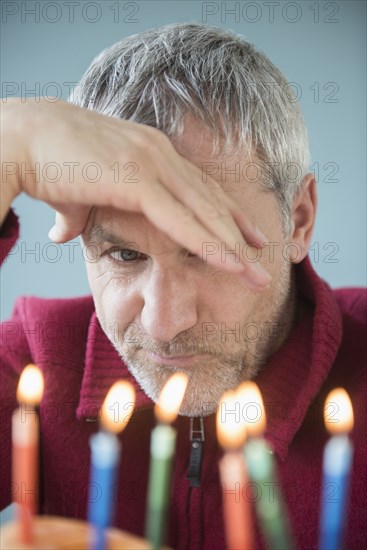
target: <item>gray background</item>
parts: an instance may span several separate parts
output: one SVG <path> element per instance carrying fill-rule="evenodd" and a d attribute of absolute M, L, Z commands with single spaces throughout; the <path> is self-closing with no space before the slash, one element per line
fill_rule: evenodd
<path fill-rule="evenodd" d="M 230 29 L 245 36 L 263 50 L 296 87 L 309 132 L 313 169 L 318 171 L 318 214 L 310 252 L 311 259 L 318 273 L 334 287 L 366 285 L 366 109 L 365 102 L 366 84 L 365 1 L 308 2 L 266 1 L 250 2 L 149 1 L 57 2 L 17 2 L 4 0 L 2 4 L 1 25 L 1 62 L 2 96 L 51 95 L 67 98 L 71 83 L 77 82 L 95 55 L 123 37 L 154 27 L 173 22 L 201 22 Z M 53 224 L 54 215 L 50 207 L 22 195 L 13 203 L 21 221 L 21 238 L 15 251 L 2 268 L 2 296 L 1 319 L 9 317 L 16 297 L 23 294 L 51 297 L 62 297 L 88 294 L 89 290 L 82 254 L 77 240 L 67 246 L 55 246 L 48 241 L 47 232 Z"/>

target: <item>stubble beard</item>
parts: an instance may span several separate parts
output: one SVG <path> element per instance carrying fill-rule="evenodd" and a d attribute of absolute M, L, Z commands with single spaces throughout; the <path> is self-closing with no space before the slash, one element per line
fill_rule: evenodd
<path fill-rule="evenodd" d="M 111 339 L 106 323 L 101 317 L 100 322 L 103 329 L 129 370 L 143 390 L 154 402 L 158 401 L 159 394 L 170 376 L 176 372 L 186 372 L 189 377 L 189 382 L 179 415 L 192 417 L 206 416 L 215 412 L 222 394 L 229 389 L 236 388 L 243 380 L 252 380 L 266 364 L 266 360 L 281 346 L 288 334 L 284 332 L 275 342 L 273 336 L 267 337 L 261 329 L 261 336 L 254 341 L 245 341 L 235 342 L 229 336 L 227 341 L 221 342 L 221 334 L 215 341 L 204 341 L 202 335 L 188 331 L 169 342 L 153 342 L 140 326 L 138 332 L 136 325 L 129 325 L 119 339 Z M 263 330 L 265 322 L 271 325 L 284 324 L 290 327 L 294 316 L 295 300 L 295 291 L 292 271 L 284 261 L 279 278 L 265 303 L 258 313 L 256 322 Z M 155 364 L 148 356 L 148 352 L 174 357 L 180 355 L 199 354 L 198 360 L 190 366 L 180 367 L 169 364 Z M 199 361 L 202 354 L 203 360 Z"/>

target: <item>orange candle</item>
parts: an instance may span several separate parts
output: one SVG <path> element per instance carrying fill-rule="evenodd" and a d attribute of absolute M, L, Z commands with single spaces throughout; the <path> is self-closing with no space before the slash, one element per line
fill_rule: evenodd
<path fill-rule="evenodd" d="M 20 528 L 20 541 L 24 543 L 31 543 L 33 538 L 32 533 L 32 515 L 37 514 L 39 489 L 38 484 L 38 458 L 39 436 L 38 416 L 35 407 L 41 400 L 44 386 L 42 373 L 39 368 L 34 365 L 30 364 L 23 371 L 20 378 L 17 391 L 17 397 L 20 407 L 13 413 L 12 422 L 12 479 L 15 492 L 14 502 L 18 504 L 18 508 Z"/>
<path fill-rule="evenodd" d="M 222 484 L 223 502 L 223 509 L 226 533 L 227 545 L 228 550 L 248 550 L 253 547 L 251 518 L 251 505 L 246 496 L 246 486 L 248 482 L 246 468 L 242 452 L 242 447 L 246 438 L 246 428 L 241 416 L 243 405 L 238 394 L 234 391 L 228 391 L 222 396 L 217 414 L 217 429 L 218 439 L 221 445 L 226 451 L 219 464 L 220 475 Z"/>

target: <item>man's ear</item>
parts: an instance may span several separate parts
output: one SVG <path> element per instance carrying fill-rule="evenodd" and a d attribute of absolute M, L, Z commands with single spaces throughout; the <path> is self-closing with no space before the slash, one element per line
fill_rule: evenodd
<path fill-rule="evenodd" d="M 289 238 L 289 243 L 294 243 L 295 246 L 289 246 L 289 258 L 292 263 L 300 263 L 307 255 L 314 227 L 317 208 L 317 190 L 315 177 L 313 173 L 308 173 L 303 179 L 303 183 L 301 191 L 295 199 L 292 206 L 291 231 Z"/>

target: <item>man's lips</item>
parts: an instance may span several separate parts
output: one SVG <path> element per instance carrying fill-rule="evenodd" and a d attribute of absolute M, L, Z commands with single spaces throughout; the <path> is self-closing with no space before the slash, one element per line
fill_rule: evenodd
<path fill-rule="evenodd" d="M 195 354 L 176 356 L 166 356 L 158 354 L 151 352 L 146 352 L 150 359 L 151 360 L 162 365 L 177 365 L 182 366 L 189 365 L 200 360 L 204 361 L 207 356 L 208 358 L 208 354 Z"/>

